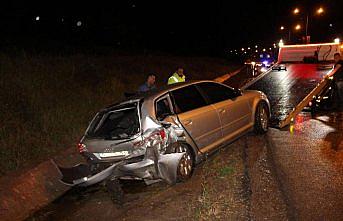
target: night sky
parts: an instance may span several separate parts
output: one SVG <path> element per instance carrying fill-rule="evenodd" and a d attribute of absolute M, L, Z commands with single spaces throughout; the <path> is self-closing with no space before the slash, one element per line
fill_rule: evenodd
<path fill-rule="evenodd" d="M 23 2 L 17 1 L 3 5 L 0 10 L 1 16 L 1 46 L 6 47 L 14 45 L 21 45 L 35 47 L 48 46 L 81 45 L 87 47 L 100 45 L 114 47 L 146 49 L 187 51 L 215 53 L 221 53 L 226 50 L 257 44 L 269 45 L 281 38 L 287 38 L 288 32 L 281 33 L 279 28 L 282 24 L 287 28 L 292 26 L 292 38 L 296 38 L 302 35 L 301 31 L 293 34 L 293 26 L 298 23 L 305 27 L 305 13 L 296 16 L 292 15 L 292 9 L 297 6 L 303 11 L 310 11 L 310 17 L 309 30 L 312 41 L 331 41 L 334 37 L 342 35 L 343 22 L 343 3 L 339 0 L 315 1 L 283 1 L 279 0 L 271 1 L 264 0 L 256 1 L 229 1 L 225 0 L 199 1 L 184 1 L 176 0 L 172 1 L 134 0 L 96 1 L 89 2 L 73 1 L 61 1 L 52 0 L 43 2 L 27 1 Z M 325 13 L 320 16 L 313 16 L 315 8 L 320 6 L 324 7 Z"/>

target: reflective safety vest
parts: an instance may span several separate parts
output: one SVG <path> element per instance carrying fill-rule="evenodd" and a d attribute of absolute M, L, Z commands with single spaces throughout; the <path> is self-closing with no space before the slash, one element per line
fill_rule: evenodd
<path fill-rule="evenodd" d="M 175 73 L 170 77 L 169 77 L 168 81 L 168 85 L 181 82 L 185 82 L 185 76 L 184 74 L 181 78 L 177 73 Z"/>

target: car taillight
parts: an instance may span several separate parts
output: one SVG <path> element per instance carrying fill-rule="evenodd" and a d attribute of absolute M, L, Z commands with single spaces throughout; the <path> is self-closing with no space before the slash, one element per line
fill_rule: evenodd
<path fill-rule="evenodd" d="M 163 129 L 156 131 L 152 133 L 147 137 L 146 137 L 141 141 L 134 143 L 132 144 L 135 146 L 142 146 L 146 143 L 150 141 L 155 140 L 161 138 L 159 139 L 164 140 L 166 137 L 166 131 Z"/>
<path fill-rule="evenodd" d="M 78 143 L 77 147 L 80 154 L 81 153 L 86 151 L 86 145 L 82 143 Z"/>
<path fill-rule="evenodd" d="M 160 137 L 161 135 L 162 141 L 166 136 L 166 134 L 164 129 L 163 129 L 159 131 Z"/>

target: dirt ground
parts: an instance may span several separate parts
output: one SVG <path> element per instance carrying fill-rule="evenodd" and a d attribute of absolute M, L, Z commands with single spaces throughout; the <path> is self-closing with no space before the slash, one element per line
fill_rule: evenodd
<path fill-rule="evenodd" d="M 120 207 L 112 203 L 108 194 L 99 186 L 89 189 L 70 192 L 27 220 L 94 220 L 94 216 L 99 220 L 123 220 L 127 221 L 136 220 L 148 221 L 155 220 L 272 220 L 287 220 L 287 210 L 269 161 L 267 155 L 267 144 L 265 136 L 257 135 L 250 133 L 215 153 L 204 162 L 196 167 L 195 172 L 190 180 L 171 186 L 161 183 L 157 183 L 150 186 L 137 182 L 128 182 L 122 183 L 125 193 L 125 203 Z"/>

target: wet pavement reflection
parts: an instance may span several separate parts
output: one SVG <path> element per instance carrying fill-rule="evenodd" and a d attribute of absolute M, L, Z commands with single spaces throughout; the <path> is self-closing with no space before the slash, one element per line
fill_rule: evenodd
<path fill-rule="evenodd" d="M 270 101 L 271 107 L 271 122 L 272 126 L 278 125 L 279 121 L 283 120 L 302 99 L 319 83 L 325 74 L 329 71 L 330 65 L 308 64 L 286 64 L 287 71 L 272 71 L 261 79 L 249 87 L 248 89 L 259 90 L 265 93 L 268 97 Z"/>
<path fill-rule="evenodd" d="M 322 112 L 312 117 L 307 113 L 301 113 L 295 118 L 294 123 L 287 128 L 280 130 L 271 129 L 268 138 L 272 144 L 270 149 L 275 166 L 285 194 L 292 209 L 291 212 L 296 220 L 342 220 L 343 214 L 343 142 L 342 130 L 343 126 L 343 112 Z"/>

